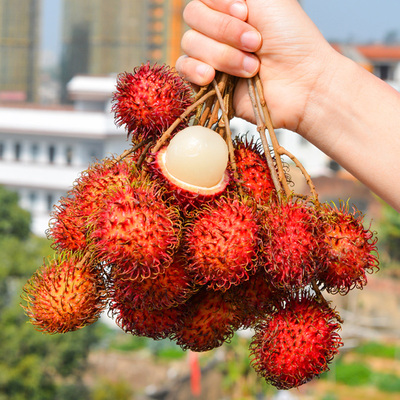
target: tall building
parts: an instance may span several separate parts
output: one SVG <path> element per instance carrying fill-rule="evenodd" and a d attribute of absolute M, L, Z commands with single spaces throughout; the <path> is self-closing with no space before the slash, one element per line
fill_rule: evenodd
<path fill-rule="evenodd" d="M 38 73 L 39 24 L 41 0 L 0 0 L 0 101 L 27 101 L 32 102 L 37 100 Z"/>
<path fill-rule="evenodd" d="M 127 70 L 131 70 L 136 66 L 146 61 L 164 63 L 173 65 L 180 52 L 180 40 L 183 28 L 182 13 L 185 0 L 68 0 L 64 2 L 63 21 L 63 40 L 62 78 L 63 88 L 72 77 L 78 74 L 100 75 L 117 73 Z"/>

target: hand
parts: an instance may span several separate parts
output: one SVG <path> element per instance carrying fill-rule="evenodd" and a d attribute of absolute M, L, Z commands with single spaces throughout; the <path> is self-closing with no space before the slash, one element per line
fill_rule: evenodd
<path fill-rule="evenodd" d="M 266 98 L 275 127 L 282 127 L 296 131 L 302 131 L 301 124 L 308 115 L 310 100 L 317 96 L 322 74 L 325 81 L 329 81 L 330 75 L 335 73 L 334 61 L 339 55 L 334 51 L 302 9 L 296 0 L 210 0 L 194 0 L 187 5 L 184 12 L 184 19 L 191 29 L 185 33 L 182 39 L 182 48 L 187 55 L 178 59 L 176 66 L 179 72 L 194 84 L 203 85 L 210 83 L 214 77 L 215 69 L 244 78 L 254 76 L 258 71 L 264 86 Z M 238 84 L 235 92 L 234 105 L 236 115 L 254 122 L 253 112 L 247 93 L 247 84 L 243 81 Z"/>

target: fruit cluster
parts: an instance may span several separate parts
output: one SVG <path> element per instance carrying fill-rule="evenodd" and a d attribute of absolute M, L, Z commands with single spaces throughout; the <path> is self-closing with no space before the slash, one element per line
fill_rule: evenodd
<path fill-rule="evenodd" d="M 219 103 L 219 110 L 202 119 L 206 108 L 210 108 L 209 93 L 219 91 L 218 86 L 201 91 L 195 98 L 189 85 L 168 67 L 146 64 L 119 76 L 113 99 L 113 110 L 117 124 L 125 126 L 133 144 L 124 154 L 96 162 L 81 174 L 66 197 L 62 198 L 53 213 L 48 233 L 57 254 L 55 259 L 46 261 L 25 286 L 25 311 L 36 328 L 49 333 L 63 332 L 78 329 L 95 321 L 106 307 L 121 329 L 128 333 L 157 339 L 170 338 L 183 348 L 198 352 L 213 349 L 231 338 L 238 329 L 254 328 L 254 336 L 250 346 L 251 364 L 257 372 L 276 387 L 286 389 L 299 386 L 325 371 L 342 343 L 339 335 L 340 317 L 322 297 L 321 290 L 342 294 L 366 284 L 366 274 L 377 270 L 376 239 L 370 229 L 364 228 L 361 213 L 351 211 L 343 204 L 339 207 L 319 203 L 315 196 L 307 197 L 285 192 L 276 182 L 278 155 L 272 158 L 256 141 L 238 137 L 232 140 L 230 133 L 219 114 L 229 115 L 225 109 L 227 102 Z M 221 153 L 211 153 L 218 147 Z"/>

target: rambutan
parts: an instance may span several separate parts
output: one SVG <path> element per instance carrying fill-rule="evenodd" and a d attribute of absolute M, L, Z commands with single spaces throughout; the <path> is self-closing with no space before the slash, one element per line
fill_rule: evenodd
<path fill-rule="evenodd" d="M 111 272 L 111 276 L 112 286 L 111 284 L 112 297 L 120 302 L 125 302 L 129 304 L 134 308 L 163 309 L 172 307 L 184 303 L 194 292 L 194 286 L 191 279 L 186 270 L 183 262 L 175 256 L 173 262 L 159 274 L 153 277 L 137 281 L 135 272 L 133 279 L 129 273 L 133 270 L 126 271 L 118 265 L 114 265 Z"/>
<path fill-rule="evenodd" d="M 79 329 L 96 321 L 103 310 L 107 299 L 104 282 L 98 269 L 80 257 L 62 253 L 56 258 L 41 267 L 24 286 L 26 304 L 23 307 L 32 324 L 39 330 L 48 333 L 62 333 Z"/>
<path fill-rule="evenodd" d="M 324 257 L 320 243 L 320 236 L 318 218 L 314 208 L 297 201 L 289 200 L 280 202 L 273 202 L 263 214 L 262 223 L 264 230 L 264 250 L 265 268 L 273 284 L 278 288 L 289 290 L 296 290 L 309 284 L 314 277 L 320 264 L 320 259 Z"/>
<path fill-rule="evenodd" d="M 322 205 L 320 210 L 321 216 L 321 223 L 324 234 L 323 239 L 327 252 L 324 262 L 325 268 L 320 270 L 317 277 L 320 282 L 322 282 L 328 292 L 333 293 L 347 294 L 349 290 L 355 288 L 362 289 L 367 283 L 367 273 L 372 273 L 378 269 L 378 256 L 376 244 L 377 240 L 372 231 L 363 226 L 363 215 L 358 211 L 350 212 L 348 205 L 343 204 L 338 208 L 329 204 Z"/>
<path fill-rule="evenodd" d="M 275 187 L 271 177 L 270 171 L 266 160 L 258 144 L 252 140 L 248 140 L 243 137 L 238 137 L 234 142 L 234 154 L 237 172 L 238 172 L 240 183 L 246 194 L 252 197 L 258 203 L 267 204 L 271 198 L 271 194 L 276 193 Z"/>
<path fill-rule="evenodd" d="M 101 209 L 104 199 L 114 191 L 117 187 L 129 185 L 134 178 L 133 170 L 134 166 L 130 159 L 127 159 L 116 162 L 116 159 L 108 159 L 94 163 L 85 171 L 83 171 L 66 197 L 61 198 L 59 204 L 55 206 L 51 216 L 50 225 L 46 235 L 53 241 L 53 245 L 56 249 L 60 250 L 83 251 L 87 246 L 87 236 L 89 227 L 89 220 Z"/>
<path fill-rule="evenodd" d="M 165 339 L 182 326 L 187 310 L 183 305 L 162 309 L 136 308 L 127 302 L 123 302 L 113 299 L 110 306 L 110 310 L 117 324 L 124 332 L 139 336 L 145 336 L 156 340 Z"/>
<path fill-rule="evenodd" d="M 143 279 L 151 277 L 163 271 L 172 261 L 172 256 L 179 244 L 181 227 L 181 221 L 178 209 L 168 204 L 162 197 L 162 191 L 155 185 L 147 180 L 143 180 L 129 186 L 116 188 L 114 192 L 105 200 L 102 208 L 93 221 L 93 227 L 89 236 L 99 260 L 111 265 L 121 265 L 133 279 Z"/>
<path fill-rule="evenodd" d="M 228 159 L 228 148 L 223 138 L 213 130 L 200 126 L 191 126 L 179 132 L 173 137 L 168 146 L 161 148 L 156 155 L 153 167 L 155 177 L 178 202 L 183 211 L 190 211 L 200 204 L 209 203 L 225 192 L 230 181 L 230 175 L 227 169 Z"/>
<path fill-rule="evenodd" d="M 290 389 L 302 385 L 328 369 L 328 365 L 332 360 L 342 343 L 338 332 L 340 325 L 336 319 L 336 313 L 325 305 L 321 304 L 309 295 L 297 296 L 285 301 L 273 314 L 267 315 L 264 321 L 257 326 L 250 346 L 251 356 L 251 364 L 258 374 L 263 377 L 269 383 L 280 389 Z"/>
<path fill-rule="evenodd" d="M 230 198 L 225 197 L 219 199 L 213 204 L 199 209 L 197 216 L 188 224 L 184 237 L 184 245 L 187 252 L 187 263 L 196 283 L 201 284 L 207 284 L 213 289 L 225 291 L 232 285 L 236 285 L 248 279 L 248 277 L 256 272 L 258 265 L 258 255 L 260 243 L 260 230 L 257 217 L 257 210 L 249 203 L 244 200 L 234 197 Z"/>
<path fill-rule="evenodd" d="M 125 127 L 128 133 L 136 137 L 146 138 L 150 136 L 156 138 L 174 122 L 193 102 L 193 92 L 190 85 L 170 67 L 166 65 L 151 65 L 147 63 L 133 69 L 133 73 L 127 72 L 120 74 L 117 79 L 116 90 L 112 98 L 113 103 L 112 107 L 117 125 Z M 181 129 L 187 125 L 187 119 L 184 119 L 176 129 Z"/>
<path fill-rule="evenodd" d="M 240 325 L 240 321 L 237 307 L 226 293 L 213 291 L 203 287 L 200 291 L 190 298 L 185 304 L 186 308 L 188 312 L 179 328 L 175 330 L 171 337 L 181 348 L 198 352 L 208 351 L 220 346 L 225 342 L 230 340 Z"/>

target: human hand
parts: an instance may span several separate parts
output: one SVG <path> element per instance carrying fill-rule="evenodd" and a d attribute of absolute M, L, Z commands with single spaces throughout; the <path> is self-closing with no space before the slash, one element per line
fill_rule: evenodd
<path fill-rule="evenodd" d="M 317 98 L 322 87 L 329 84 L 330 79 L 335 73 L 335 60 L 339 55 L 334 51 L 302 9 L 296 0 L 208 0 L 194 0 L 185 7 L 184 18 L 191 29 L 185 33 L 182 39 L 182 47 L 187 56 L 180 57 L 176 64 L 177 70 L 192 83 L 202 85 L 210 83 L 214 77 L 215 69 L 244 78 L 253 76 L 258 72 L 263 83 L 266 98 L 275 127 L 283 127 L 301 133 L 303 120 L 312 119 L 313 101 Z M 253 112 L 247 93 L 246 82 L 240 81 L 235 91 L 234 106 L 236 115 L 254 122 Z"/>

